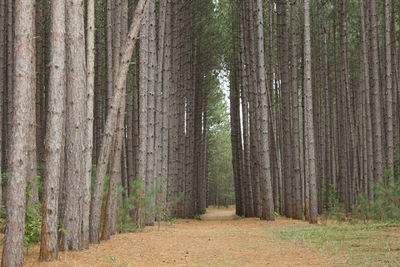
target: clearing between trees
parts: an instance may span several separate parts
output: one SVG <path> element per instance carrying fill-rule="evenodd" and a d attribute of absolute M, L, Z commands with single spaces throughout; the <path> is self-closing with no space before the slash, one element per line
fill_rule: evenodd
<path fill-rule="evenodd" d="M 152 227 L 146 227 L 144 232 L 114 235 L 110 240 L 103 242 L 99 245 L 91 245 L 89 250 L 74 252 L 61 252 L 59 261 L 48 263 L 42 263 L 38 262 L 39 247 L 33 247 L 25 257 L 25 266 L 84 266 L 347 266 L 351 265 L 358 266 L 392 266 L 400 262 L 400 245 L 398 241 L 400 237 L 400 227 L 395 227 L 372 225 L 368 226 L 336 225 L 310 225 L 306 222 L 288 219 L 281 217 L 272 222 L 259 220 L 255 218 L 243 218 L 236 216 L 234 208 L 226 208 L 222 209 L 210 208 L 202 218 L 197 220 L 181 220 L 173 221 Z"/>

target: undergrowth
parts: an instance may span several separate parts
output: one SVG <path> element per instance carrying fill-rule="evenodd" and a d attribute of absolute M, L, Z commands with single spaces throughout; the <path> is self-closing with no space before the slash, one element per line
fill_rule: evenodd
<path fill-rule="evenodd" d="M 311 225 L 301 228 L 290 228 L 283 230 L 274 231 L 274 234 L 281 239 L 293 241 L 300 241 L 308 244 L 323 253 L 327 253 L 333 256 L 337 256 L 339 264 L 345 266 L 400 266 L 400 244 L 396 235 L 399 229 L 399 224 L 377 223 L 372 224 L 342 225 L 318 225 L 320 226 Z"/>

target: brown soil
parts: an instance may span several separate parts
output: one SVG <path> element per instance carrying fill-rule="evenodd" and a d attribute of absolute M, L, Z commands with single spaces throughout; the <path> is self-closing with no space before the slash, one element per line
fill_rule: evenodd
<path fill-rule="evenodd" d="M 147 227 L 145 232 L 114 235 L 111 240 L 103 242 L 99 245 L 92 245 L 88 251 L 60 253 L 60 260 L 52 263 L 39 264 L 42 266 L 332 266 L 333 260 L 302 243 L 277 239 L 270 230 L 304 226 L 304 222 L 297 221 L 281 218 L 273 222 L 261 221 L 253 218 L 247 219 L 235 218 L 234 209 L 209 209 L 202 221 L 192 220 L 181 220 L 172 225 L 162 224 L 161 226 Z M 38 257 L 39 247 L 34 247 L 25 258 L 25 266 L 39 266 Z"/>

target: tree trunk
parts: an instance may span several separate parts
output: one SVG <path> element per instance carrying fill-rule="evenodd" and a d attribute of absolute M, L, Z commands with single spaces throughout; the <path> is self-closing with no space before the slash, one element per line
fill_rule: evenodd
<path fill-rule="evenodd" d="M 146 149 L 147 153 L 146 178 L 146 195 L 150 197 L 150 202 L 148 208 L 151 212 L 155 207 L 155 198 L 154 194 L 155 186 L 154 167 L 155 163 L 154 144 L 155 127 L 154 129 L 155 113 L 155 83 L 156 75 L 155 68 L 157 64 L 156 53 L 156 29 L 155 0 L 150 0 L 149 7 L 149 16 L 147 21 L 148 27 L 148 65 L 146 65 L 148 68 L 147 105 L 147 145 Z M 151 213 L 146 219 L 148 224 L 154 224 L 155 218 L 155 214 Z"/>
<path fill-rule="evenodd" d="M 270 168 L 268 133 L 268 109 L 267 102 L 266 79 L 264 57 L 264 41 L 263 18 L 263 0 L 257 0 L 257 46 L 259 79 L 258 83 L 259 87 L 259 100 L 261 103 L 261 137 L 262 142 L 260 168 L 261 166 L 261 179 L 260 183 L 262 195 L 262 219 L 274 220 L 274 206 L 272 192 L 272 182 Z"/>
<path fill-rule="evenodd" d="M 391 20 L 392 12 L 391 0 L 385 0 L 385 38 L 386 72 L 386 104 L 387 122 L 386 129 L 387 149 L 385 149 L 387 152 L 387 167 L 390 171 L 390 175 L 389 180 L 393 182 L 394 172 L 394 158 L 393 121 L 393 88 L 392 79 L 393 81 L 392 72 L 392 60 L 391 24 Z"/>
<path fill-rule="evenodd" d="M 127 74 L 129 69 L 130 62 L 136 42 L 141 22 L 144 16 L 148 0 L 140 0 L 136 6 L 135 15 L 132 21 L 127 40 L 123 47 L 121 56 L 119 72 L 116 80 L 114 84 L 114 94 L 111 103 L 111 109 L 107 112 L 107 117 L 102 144 L 97 164 L 97 168 L 95 180 L 95 184 L 93 189 L 90 220 L 90 239 L 92 243 L 99 243 L 100 225 L 100 217 L 104 183 L 107 167 L 108 160 L 110 155 L 111 147 L 112 142 L 116 128 L 118 111 L 123 93 L 123 89 L 126 85 Z"/>
<path fill-rule="evenodd" d="M 23 266 L 23 256 L 25 224 L 26 179 L 29 162 L 28 152 L 29 146 L 28 140 L 30 121 L 28 114 L 32 109 L 31 105 L 34 104 L 30 100 L 30 93 L 35 73 L 35 64 L 34 57 L 35 53 L 34 28 L 35 8 L 33 0 L 27 1 L 19 0 L 15 2 L 15 40 L 14 44 L 15 66 L 13 79 L 15 83 L 14 92 L 14 106 L 15 108 L 11 131 L 10 142 L 10 152 L 8 166 L 6 225 L 5 238 L 2 257 L 2 266 Z"/>
<path fill-rule="evenodd" d="M 87 5 L 87 21 L 86 62 L 86 68 L 87 66 L 86 75 L 87 96 L 86 103 L 86 139 L 84 167 L 84 177 L 83 200 L 83 204 L 82 233 L 82 249 L 89 249 L 89 224 L 90 202 L 90 192 L 92 172 L 93 142 L 93 133 L 94 111 L 94 94 L 95 48 L 95 5 L 94 0 L 88 0 Z"/>
<path fill-rule="evenodd" d="M 112 17 L 113 11 L 113 2 L 115 2 L 111 0 L 107 0 L 106 13 L 106 48 L 107 54 L 106 58 L 107 72 L 107 101 L 106 110 L 110 110 L 111 101 L 112 101 L 114 81 L 113 78 L 113 15 Z"/>
<path fill-rule="evenodd" d="M 243 175 L 237 179 L 244 185 L 243 191 L 244 193 L 243 198 L 248 197 L 248 191 L 247 187 L 250 185 L 244 181 L 249 181 L 251 177 L 251 163 L 250 148 L 249 125 L 249 92 L 248 81 L 249 77 L 248 68 L 246 65 L 245 51 L 243 23 L 243 12 L 238 14 L 241 16 L 241 22 L 238 26 L 238 52 L 239 56 L 237 65 L 239 66 L 238 73 L 240 80 L 238 84 L 238 88 L 237 97 L 241 96 L 241 100 L 237 103 L 241 103 L 242 117 L 242 125 L 243 147 Z M 239 136 L 236 142 L 241 142 L 241 136 Z M 240 112 L 240 107 L 234 107 L 239 110 L 234 112 Z M 240 117 L 239 122 L 235 127 L 240 127 Z M 249 201 L 249 199 L 242 199 L 244 201 Z M 242 153 L 242 151 L 238 151 L 235 153 Z M 237 189 L 241 191 L 241 188 Z M 243 212 L 247 211 L 245 209 Z"/>
<path fill-rule="evenodd" d="M 291 64 L 291 75 L 292 97 L 292 113 L 293 125 L 292 123 L 293 130 L 292 141 L 294 149 L 293 160 L 293 188 L 292 192 L 294 193 L 293 204 L 293 210 L 292 217 L 295 219 L 301 219 L 302 217 L 301 185 L 300 162 L 300 147 L 299 124 L 299 115 L 298 106 L 299 102 L 298 98 L 297 65 L 297 44 L 296 21 L 296 0 L 291 0 L 290 12 L 291 22 L 290 30 L 291 34 L 291 57 L 292 55 Z"/>
<path fill-rule="evenodd" d="M 378 43 L 379 38 L 378 33 L 378 29 L 376 7 L 376 0 L 370 0 L 370 13 L 371 27 L 372 65 L 372 73 L 373 83 L 371 95 L 372 100 L 373 104 L 373 113 L 371 110 L 371 114 L 373 114 L 373 120 L 374 122 L 372 126 L 374 135 L 373 139 L 374 143 L 374 172 L 375 182 L 382 183 L 383 181 L 383 166 L 382 159 L 383 161 L 382 146 L 382 129 L 381 125 L 382 121 L 381 96 L 380 83 L 379 66 Z"/>
<path fill-rule="evenodd" d="M 162 110 L 163 114 L 162 137 L 162 145 L 163 149 L 162 154 L 162 177 L 161 175 L 162 182 L 163 192 L 161 200 L 162 209 L 166 212 L 164 209 L 166 209 L 166 203 L 168 195 L 167 191 L 168 189 L 168 182 L 169 172 L 168 168 L 169 164 L 169 146 L 168 148 L 169 140 L 169 114 L 170 110 L 169 103 L 169 99 L 171 87 L 171 57 L 172 49 L 171 44 L 172 32 L 171 19 L 172 21 L 171 10 L 171 0 L 166 0 L 165 7 L 165 35 L 164 48 L 162 81 L 163 85 L 163 106 Z"/>
<path fill-rule="evenodd" d="M 58 0 L 53 2 L 51 14 L 51 29 L 50 47 L 51 45 L 49 84 L 49 104 L 47 120 L 46 142 L 46 150 L 45 159 L 46 165 L 43 179 L 44 183 L 43 185 L 42 222 L 40 249 L 40 261 L 50 261 L 58 259 L 58 211 L 59 181 L 61 177 L 61 159 L 64 152 L 63 147 L 65 112 L 65 14 L 65 0 Z"/>
<path fill-rule="evenodd" d="M 14 40 L 14 10 L 15 0 L 8 0 L 7 3 L 7 132 L 6 130 L 7 138 L 4 140 L 8 141 L 6 145 L 6 154 L 8 158 L 10 154 L 10 142 L 11 130 L 13 122 L 14 90 Z M 8 171 L 8 165 L 7 168 Z"/>
<path fill-rule="evenodd" d="M 310 204 L 310 223 L 317 223 L 318 210 L 317 209 L 318 204 L 317 193 L 315 155 L 314 130 L 313 123 L 312 87 L 311 72 L 311 53 L 310 18 L 310 4 L 309 0 L 305 0 L 304 5 L 304 10 L 305 14 L 304 19 L 305 30 L 304 39 L 304 58 L 305 64 L 304 69 L 305 81 L 304 85 L 305 103 L 305 122 L 307 135 L 306 144 L 307 148 L 306 159 L 309 171 L 307 179 L 309 180 Z"/>
<path fill-rule="evenodd" d="M 163 78 L 164 60 L 165 35 L 166 17 L 166 0 L 161 0 L 159 6 L 158 36 L 158 50 L 157 59 L 158 63 L 156 71 L 157 71 L 157 79 L 155 87 L 155 149 L 154 153 L 155 157 L 155 166 L 154 175 L 157 189 L 162 189 L 164 179 L 163 176 L 163 152 L 167 148 L 163 146 L 163 141 L 164 131 L 166 131 L 163 126 L 165 118 L 164 107 L 164 93 L 165 91 Z M 156 198 L 157 206 L 162 207 L 163 205 L 163 192 L 157 192 Z"/>
<path fill-rule="evenodd" d="M 84 170 L 85 166 L 80 156 L 85 155 L 85 129 L 86 107 L 85 103 L 86 97 L 86 69 L 84 17 L 83 0 L 73 0 L 66 3 L 66 31 L 67 83 L 66 132 L 65 196 L 64 200 L 66 204 L 64 208 L 61 212 L 63 213 L 61 225 L 67 232 L 61 234 L 61 240 L 62 244 L 60 249 L 65 250 L 77 250 L 82 249 L 81 237 L 82 231 L 82 223 L 83 193 L 86 186 L 86 181 L 81 177 L 85 177 Z"/>
<path fill-rule="evenodd" d="M 0 125 L 0 174 L 2 174 L 3 160 L 4 151 L 3 148 L 3 134 L 4 121 L 3 119 L 4 109 L 5 95 L 4 97 L 6 81 L 5 70 L 6 70 L 5 65 L 5 27 L 5 0 L 0 0 L 0 118 L 3 122 Z M 2 182 L 0 182 L 0 209 L 2 206 Z"/>

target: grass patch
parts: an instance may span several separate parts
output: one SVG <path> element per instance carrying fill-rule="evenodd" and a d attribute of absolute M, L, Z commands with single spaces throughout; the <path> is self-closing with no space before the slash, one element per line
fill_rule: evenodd
<path fill-rule="evenodd" d="M 241 215 L 243 216 L 235 215 L 236 216 L 232 219 L 235 220 L 240 220 L 245 219 L 245 216 Z"/>
<path fill-rule="evenodd" d="M 308 226 L 300 228 L 290 228 L 283 230 L 273 231 L 276 236 L 283 240 L 292 240 L 299 241 L 310 244 L 311 246 L 320 251 L 335 256 L 339 259 L 338 264 L 358 266 L 400 266 L 400 244 L 399 225 L 382 223 L 377 224 L 339 225 L 328 225 Z"/>

